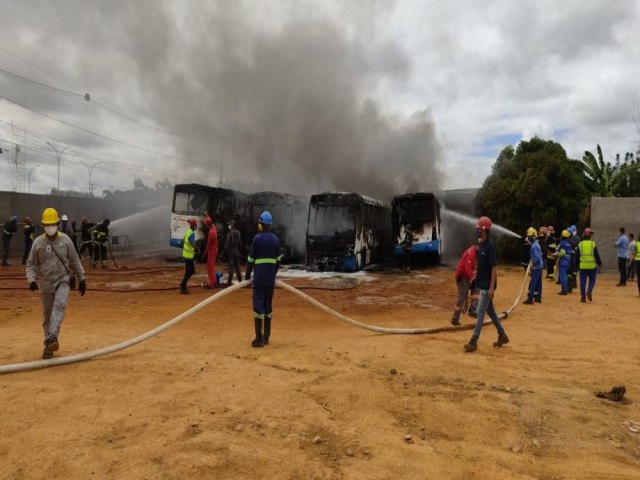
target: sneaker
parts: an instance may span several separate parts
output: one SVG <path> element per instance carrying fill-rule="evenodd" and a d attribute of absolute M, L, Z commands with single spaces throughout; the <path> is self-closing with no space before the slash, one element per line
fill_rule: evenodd
<path fill-rule="evenodd" d="M 529 299 L 526 300 L 522 303 L 528 305 L 532 305 L 534 304 L 533 300 Z"/>
<path fill-rule="evenodd" d="M 589 301 L 592 301 L 592 295 L 591 293 L 587 293 L 586 296 Z"/>

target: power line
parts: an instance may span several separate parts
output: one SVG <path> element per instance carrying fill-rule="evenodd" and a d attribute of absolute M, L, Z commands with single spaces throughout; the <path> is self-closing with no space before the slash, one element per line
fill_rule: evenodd
<path fill-rule="evenodd" d="M 140 121 L 132 116 L 122 112 L 112 106 L 105 100 L 100 99 L 87 93 L 82 94 L 65 90 L 38 82 L 1 69 L 1 73 L 14 79 L 30 85 L 36 87 L 84 100 L 104 111 L 107 111 L 133 122 L 153 130 L 172 136 L 177 137 L 174 133 L 156 126 Z M 0 46 L 0 50 L 14 58 L 26 64 L 32 68 L 56 81 L 74 89 L 75 87 L 49 74 L 40 68 L 3 48 Z"/>
<path fill-rule="evenodd" d="M 171 155 L 165 154 L 148 149 L 144 147 L 140 147 L 121 140 L 116 139 L 76 125 L 48 114 L 40 111 L 16 101 L 10 99 L 0 94 L 0 97 L 6 101 L 14 104 L 38 114 L 84 132 L 112 142 L 116 143 L 141 151 L 155 155 L 161 156 L 165 158 L 182 161 L 183 162 L 191 162 L 184 158 Z"/>

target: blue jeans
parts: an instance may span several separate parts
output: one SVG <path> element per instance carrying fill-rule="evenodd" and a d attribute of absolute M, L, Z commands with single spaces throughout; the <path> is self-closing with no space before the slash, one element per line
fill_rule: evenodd
<path fill-rule="evenodd" d="M 529 287 L 528 298 L 529 300 L 533 300 L 535 296 L 536 300 L 541 300 L 542 290 L 542 269 L 535 269 L 531 271 L 531 278 Z"/>
<path fill-rule="evenodd" d="M 586 270 L 580 270 L 580 287 L 581 299 L 585 299 L 585 289 L 587 281 L 587 277 L 589 280 L 588 294 L 591 294 L 594 288 L 596 281 L 596 275 L 597 269 L 588 269 Z"/>
<path fill-rule="evenodd" d="M 480 290 L 477 311 L 477 323 L 473 332 L 473 337 L 479 338 L 483 325 L 485 313 L 487 313 L 497 330 L 499 335 L 506 333 L 502 326 L 493 304 L 493 300 L 488 296 L 488 290 Z"/>
<path fill-rule="evenodd" d="M 568 291 L 568 287 L 567 274 L 569 266 L 567 265 L 561 266 L 563 265 L 559 266 L 559 279 L 561 286 L 561 292 L 563 293 L 567 293 Z"/>

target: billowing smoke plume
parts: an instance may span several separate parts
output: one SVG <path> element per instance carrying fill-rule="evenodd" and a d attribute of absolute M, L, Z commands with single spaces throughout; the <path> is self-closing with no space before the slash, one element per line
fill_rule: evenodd
<path fill-rule="evenodd" d="M 209 163 L 216 174 L 223 164 L 225 177 L 254 185 L 249 190 L 273 190 L 308 194 L 329 189 L 360 192 L 387 199 L 396 194 L 437 188 L 442 176 L 438 168 L 439 150 L 434 124 L 428 110 L 419 111 L 407 118 L 386 113 L 374 97 L 375 90 L 386 82 L 400 82 L 410 71 L 410 61 L 396 44 L 385 42 L 365 42 L 359 32 L 352 34 L 329 20 L 290 19 L 277 29 L 259 27 L 246 18 L 247 11 L 228 2 L 205 14 L 203 19 L 190 26 L 194 43 L 185 44 L 185 37 L 172 36 L 166 39 L 173 60 L 153 66 L 146 56 L 140 72 L 157 85 L 148 101 L 157 111 L 156 118 L 162 118 L 185 139 L 183 156 Z M 164 80 L 158 90 L 158 79 Z"/>
<path fill-rule="evenodd" d="M 386 26 L 394 4 L 386 0 L 367 2 L 280 0 L 221 0 L 217 1 L 147 0 L 105 2 L 81 0 L 24 0 L 11 6 L 11 25 L 20 25 L 16 33 L 0 32 L 0 38 L 22 45 L 30 61 L 95 95 L 127 109 L 134 116 L 142 116 L 176 136 L 149 138 L 150 130 L 122 119 L 110 117 L 114 130 L 95 122 L 96 110 L 86 106 L 81 120 L 68 114 L 72 100 L 40 92 L 34 105 L 119 138 L 124 127 L 137 134 L 130 142 L 190 160 L 184 163 L 147 154 L 140 163 L 156 162 L 159 169 L 178 173 L 171 181 L 216 184 L 222 175 L 226 183 L 250 191 L 273 190 L 307 195 L 329 189 L 361 192 L 388 200 L 394 194 L 437 189 L 442 176 L 439 166 L 440 149 L 436 138 L 434 124 L 426 105 L 415 105 L 415 113 L 406 115 L 399 106 L 391 104 L 389 92 L 399 92 L 411 74 L 411 61 Z M 118 145 L 118 160 L 133 163 L 144 154 Z M 94 148 L 95 139 L 82 134 L 76 144 Z"/>

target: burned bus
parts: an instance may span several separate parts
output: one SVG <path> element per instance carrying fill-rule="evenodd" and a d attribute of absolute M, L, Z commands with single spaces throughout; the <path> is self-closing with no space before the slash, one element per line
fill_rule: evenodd
<path fill-rule="evenodd" d="M 392 224 L 395 256 L 400 256 L 404 253 L 402 244 L 409 226 L 411 230 L 413 238 L 411 253 L 431 257 L 439 261 L 442 249 L 440 223 L 440 205 L 436 196 L 431 193 L 411 193 L 395 197 L 392 201 Z"/>
<path fill-rule="evenodd" d="M 390 209 L 388 205 L 370 197 L 354 193 L 325 192 L 311 196 L 307 226 L 306 241 L 307 268 L 311 270 L 353 272 L 373 263 L 382 262 L 385 257 L 385 252 L 391 246 Z"/>
<path fill-rule="evenodd" d="M 170 245 L 181 248 L 183 243 L 183 237 L 188 228 L 188 218 L 196 218 L 200 224 L 196 232 L 196 243 L 202 246 L 205 241 L 202 225 L 207 213 L 211 214 L 218 231 L 220 250 L 224 243 L 228 229 L 227 225 L 231 220 L 235 220 L 245 242 L 248 237 L 251 223 L 249 205 L 249 194 L 229 189 L 212 187 L 196 184 L 179 184 L 174 187 L 171 222 Z"/>
<path fill-rule="evenodd" d="M 308 202 L 306 198 L 286 193 L 266 192 L 250 194 L 250 216 L 253 221 L 252 230 L 253 235 L 257 233 L 257 220 L 262 212 L 266 210 L 272 214 L 274 222 L 272 228 L 273 232 L 279 237 L 281 243 L 283 259 L 285 263 L 305 260 L 305 241 L 306 219 L 308 211 Z M 250 238 L 246 241 L 250 242 Z"/>

